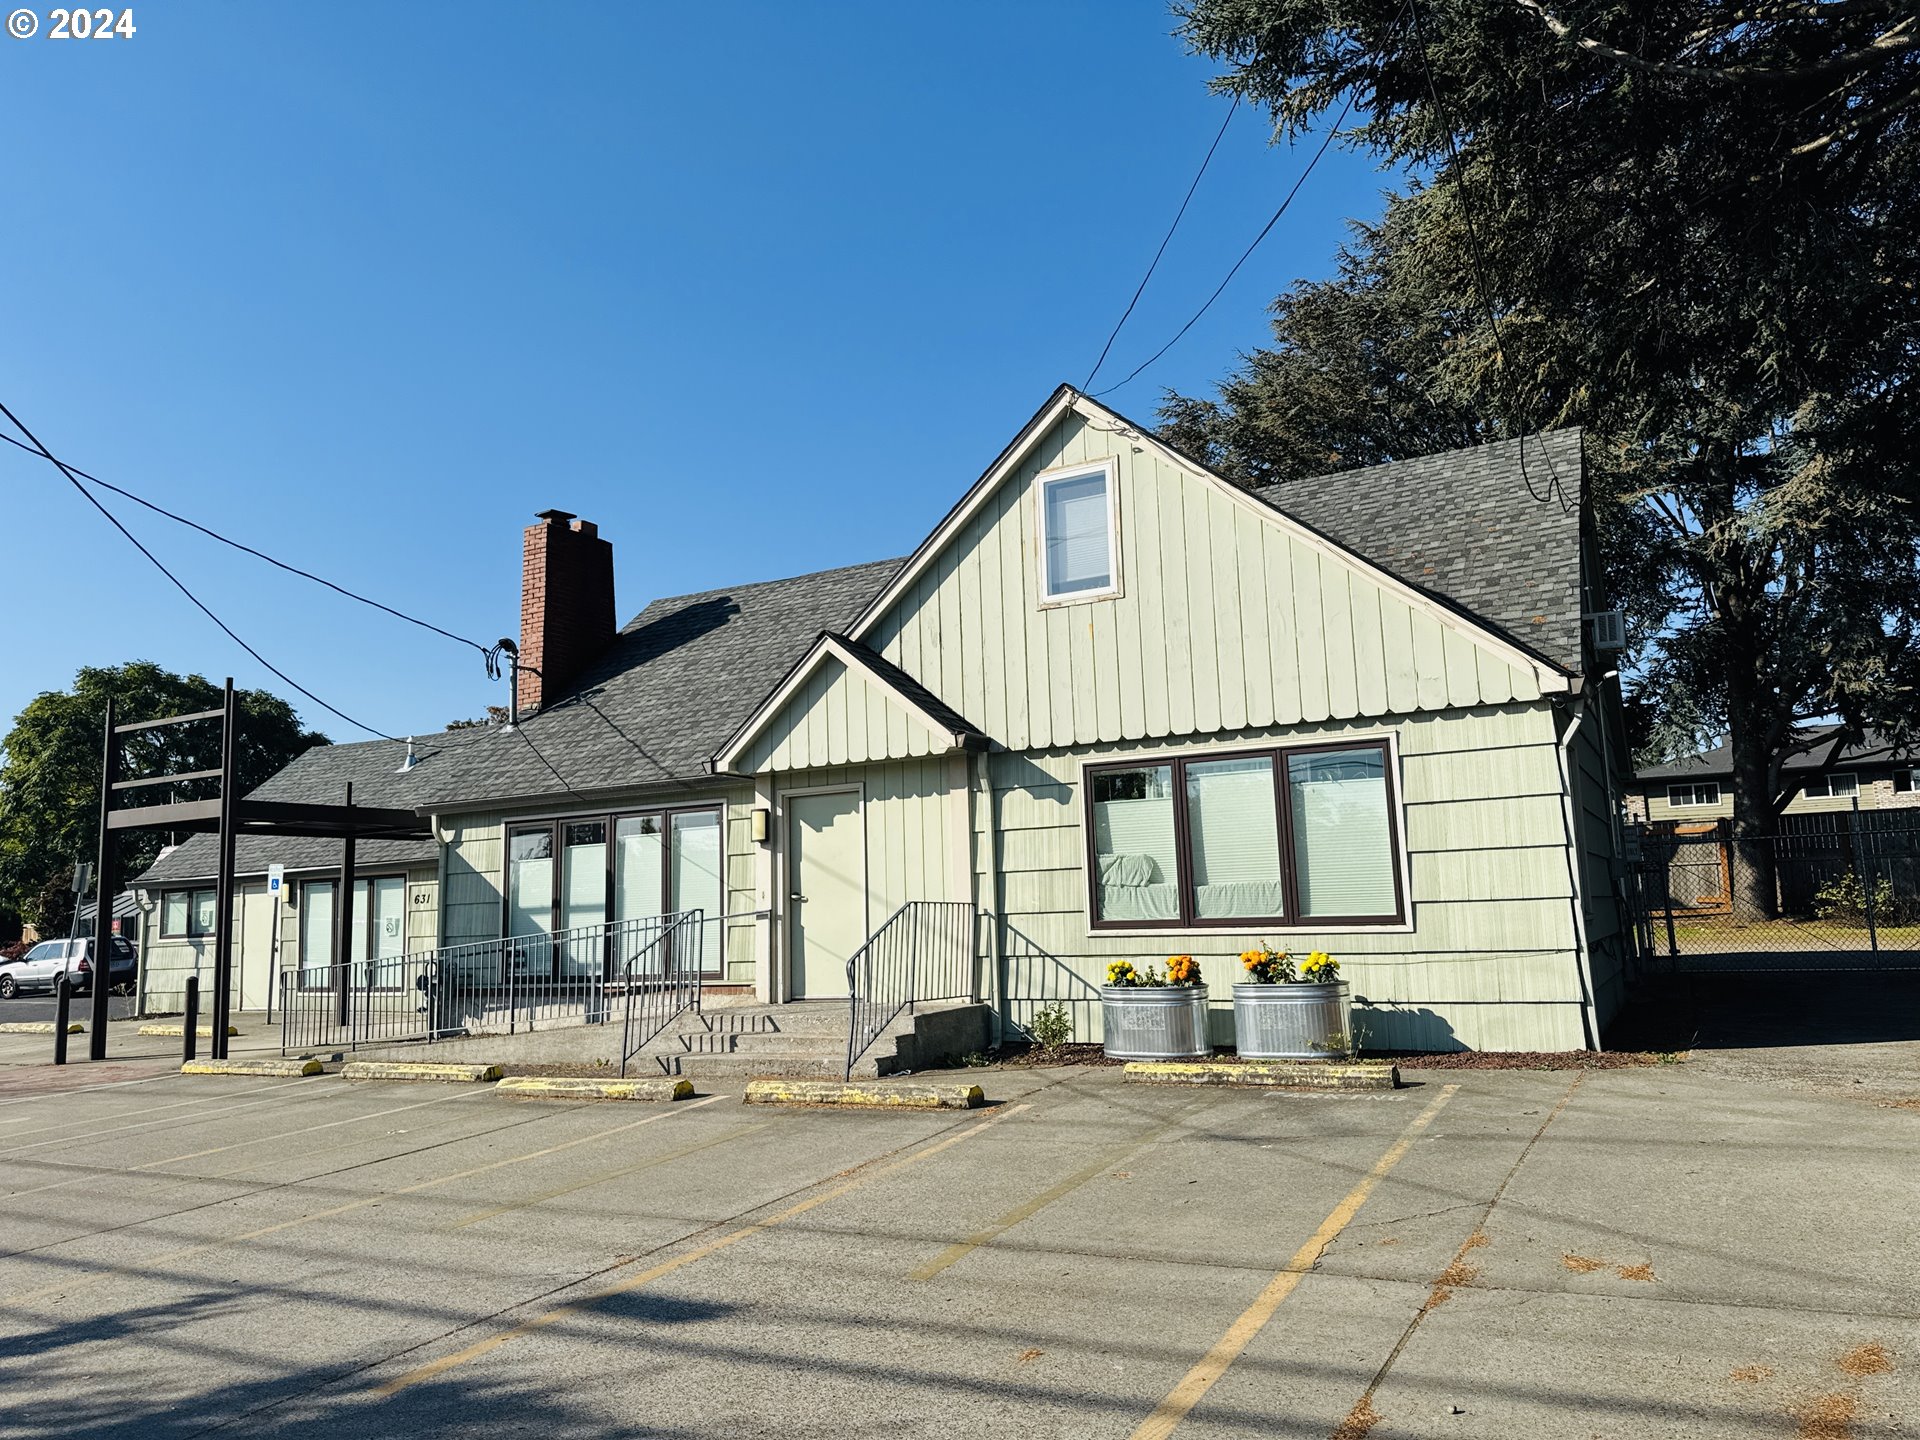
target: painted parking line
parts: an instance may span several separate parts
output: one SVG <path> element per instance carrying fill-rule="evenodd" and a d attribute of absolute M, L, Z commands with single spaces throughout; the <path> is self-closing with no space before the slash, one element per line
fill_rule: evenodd
<path fill-rule="evenodd" d="M 532 1334 L 615 1296 L 634 1291 L 874 1182 L 917 1164 L 973 1138 L 1014 1115 L 1032 1108 L 1023 1102 L 1006 1108 L 901 1158 L 887 1162 L 883 1155 L 843 1173 L 842 1183 L 762 1219 L 737 1228 L 576 1301 L 566 1303 L 441 1358 L 418 1367 L 372 1389 L 371 1395 L 384 1399 L 478 1359 L 516 1339 Z"/>
<path fill-rule="evenodd" d="M 500 1205 L 472 1214 L 443 1227 L 448 1231 L 463 1229 L 503 1215 L 545 1203 L 619 1178 L 623 1178 L 745 1137 L 771 1128 L 768 1123 L 759 1123 L 738 1127 L 721 1135 L 672 1150 L 624 1167 L 602 1173 L 588 1179 L 546 1191 L 509 1204 Z"/>
<path fill-rule="evenodd" d="M 909 1278 L 914 1281 L 929 1280 L 1084 1184 L 1112 1168 L 1137 1151 L 1158 1141 L 1181 1125 L 1198 1108 L 1198 1104 L 1188 1106 L 1164 1125 L 1109 1150 L 1092 1162 L 997 1218 L 981 1229 L 941 1251 L 935 1258 L 910 1273 Z"/>
<path fill-rule="evenodd" d="M 1234 1362 L 1364 1205 L 1382 1179 L 1395 1167 L 1460 1086 L 1456 1083 L 1444 1086 L 1433 1101 L 1415 1117 L 1369 1171 L 1332 1210 L 1313 1233 L 1201 1359 L 1188 1372 L 1145 1421 L 1132 1432 L 1131 1440 L 1166 1440 Z"/>
<path fill-rule="evenodd" d="M 1337 1433 L 1363 1435 L 1377 1420 L 1372 1404 L 1386 1378 L 1435 1306 L 1445 1299 L 1451 1277 L 1458 1274 L 1471 1251 L 1488 1242 L 1487 1227 L 1497 1206 L 1535 1146 L 1569 1105 L 1587 1072 L 1577 1072 L 1566 1090 L 1518 1154 L 1513 1163 L 1483 1207 L 1474 1226 L 1442 1271 L 1431 1282 L 1428 1296 L 1413 1315 Z"/>
<path fill-rule="evenodd" d="M 649 1124 L 669 1120 L 725 1098 L 716 1096 L 679 1104 L 675 1109 L 648 1116 L 618 1127 L 369 1196 L 284 1221 L 161 1254 L 134 1266 L 110 1266 L 27 1291 L 0 1298 L 0 1307 L 16 1306 L 57 1295 L 65 1296 L 90 1284 L 249 1242 L 416 1193 L 609 1138 Z M 545 1111 L 514 1123 L 527 1124 L 572 1111 Z M 365 1163 L 381 1163 L 421 1152 L 413 1151 Z M 455 1144 L 481 1136 L 460 1136 L 439 1144 Z M 294 1186 L 308 1181 L 288 1182 Z"/>
<path fill-rule="evenodd" d="M 484 1092 L 466 1091 L 342 1119 L 283 1131 L 270 1135 L 164 1158 L 125 1168 L 85 1167 L 86 1173 L 25 1190 L 10 1192 L 5 1198 L 13 1200 L 95 1179 L 104 1174 L 127 1175 L 284 1139 L 296 1138 L 339 1127 L 367 1122 L 405 1111 L 471 1098 Z M 238 1170 L 218 1172 L 209 1176 L 181 1177 L 201 1179 L 218 1179 L 256 1167 L 242 1166 Z"/>

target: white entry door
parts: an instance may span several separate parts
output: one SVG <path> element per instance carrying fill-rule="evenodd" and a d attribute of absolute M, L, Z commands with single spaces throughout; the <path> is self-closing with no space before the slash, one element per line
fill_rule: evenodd
<path fill-rule="evenodd" d="M 798 999 L 842 998 L 847 995 L 845 963 L 867 938 L 864 843 L 860 796 L 855 790 L 793 796 L 788 799 L 788 928 L 793 998 Z"/>
<path fill-rule="evenodd" d="M 275 913 L 273 902 L 265 885 L 242 887 L 237 898 L 240 920 L 235 956 L 237 988 L 237 1007 L 245 1011 L 266 1008 L 273 981 L 273 924 Z"/>

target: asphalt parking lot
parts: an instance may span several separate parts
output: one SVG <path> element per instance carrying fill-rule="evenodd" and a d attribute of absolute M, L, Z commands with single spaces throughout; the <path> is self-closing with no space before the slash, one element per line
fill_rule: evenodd
<path fill-rule="evenodd" d="M 57 1002 L 51 994 L 38 992 L 20 994 L 0 1002 L 0 1022 L 40 1022 L 53 1020 L 57 1012 Z M 109 994 L 110 1016 L 115 1021 L 131 1018 L 136 1014 L 137 1002 L 132 995 Z M 70 1017 L 84 1022 L 91 1016 L 91 994 L 76 994 L 70 997 Z"/>
<path fill-rule="evenodd" d="M 1678 1067 L 1602 1072 L 1428 1072 L 1395 1094 L 1348 1098 L 1123 1086 L 1111 1069 L 989 1072 L 992 1108 L 940 1115 L 745 1107 L 729 1092 L 669 1106 L 514 1100 L 480 1087 L 188 1078 L 133 1068 L 120 1081 L 44 1093 L 21 1067 L 0 1076 L 0 1435 L 21 1437 L 991 1435 L 1007 1436 L 1864 1436 L 1914 1433 L 1913 1368 L 1920 1359 L 1920 1263 L 1913 1244 L 1920 1108 L 1756 1086 Z"/>

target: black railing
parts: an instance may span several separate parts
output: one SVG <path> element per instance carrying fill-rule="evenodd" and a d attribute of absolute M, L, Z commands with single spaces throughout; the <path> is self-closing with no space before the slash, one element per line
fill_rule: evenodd
<path fill-rule="evenodd" d="M 918 1003 L 947 1000 L 974 1000 L 976 992 L 975 908 L 968 902 L 912 901 L 899 908 L 846 963 L 850 1009 L 846 1073 L 850 1077 L 857 1062 L 902 1012 L 911 1013 Z"/>
<path fill-rule="evenodd" d="M 332 965 L 306 966 L 282 974 L 280 988 L 282 1051 L 288 1053 L 516 1033 L 548 1027 L 604 1024 L 630 1016 L 627 998 L 635 986 L 651 993 L 667 978 L 683 989 L 682 966 L 698 990 L 700 911 L 578 927 L 564 931 L 470 942 L 425 952 Z"/>
<path fill-rule="evenodd" d="M 682 1013 L 699 1013 L 701 1001 L 701 961 L 706 920 L 703 912 L 697 909 L 669 917 L 669 923 L 643 949 L 627 958 L 621 976 L 625 1007 L 620 1071 L 623 1077 L 632 1058 Z"/>

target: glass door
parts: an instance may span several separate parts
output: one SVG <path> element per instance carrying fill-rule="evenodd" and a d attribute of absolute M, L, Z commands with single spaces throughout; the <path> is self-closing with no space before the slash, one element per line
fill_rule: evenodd
<path fill-rule="evenodd" d="M 371 987 L 385 989 L 399 988 L 404 979 L 406 882 L 402 876 L 387 876 L 355 881 L 356 937 L 355 958 L 371 962 L 363 973 Z"/>
<path fill-rule="evenodd" d="M 326 988 L 330 984 L 329 969 L 333 960 L 332 954 L 335 901 L 335 884 L 331 881 L 308 881 L 301 888 L 301 904 L 298 932 L 299 956 L 299 984 L 302 989 Z"/>
<path fill-rule="evenodd" d="M 509 831 L 508 841 L 509 857 L 507 884 L 507 936 L 520 942 L 509 946 L 508 973 L 546 972 L 550 965 L 550 942 L 546 939 L 552 932 L 555 889 L 553 850 L 555 837 L 550 826 Z"/>
<path fill-rule="evenodd" d="M 666 830 L 664 817 L 656 813 L 621 817 L 615 823 L 614 883 L 615 887 L 613 917 L 616 922 L 656 919 L 664 913 L 666 862 Z M 665 948 L 656 942 L 657 930 L 652 926 L 634 925 L 619 930 L 619 947 L 611 962 L 621 971 L 632 962 L 638 974 L 659 976 L 665 969 Z"/>
<path fill-rule="evenodd" d="M 565 933 L 556 962 L 561 975 L 599 975 L 605 958 L 604 928 L 606 921 L 607 879 L 606 822 L 597 820 L 562 824 L 562 880 L 560 894 L 560 929 Z"/>
<path fill-rule="evenodd" d="M 684 969 L 695 969 L 704 976 L 717 976 L 721 969 L 722 894 L 721 869 L 723 857 L 721 817 L 715 809 L 675 812 L 671 817 L 670 885 L 672 911 L 679 912 L 696 909 L 702 911 L 701 922 L 693 932 L 680 932 L 687 940 L 676 948 L 675 964 Z"/>

